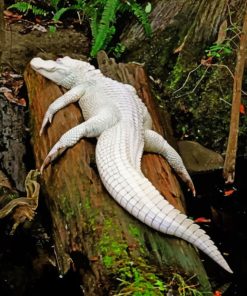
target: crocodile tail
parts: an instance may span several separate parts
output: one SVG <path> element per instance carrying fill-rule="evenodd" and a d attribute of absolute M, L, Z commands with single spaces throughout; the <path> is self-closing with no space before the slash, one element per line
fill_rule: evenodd
<path fill-rule="evenodd" d="M 103 183 L 110 194 L 120 205 L 132 215 L 150 227 L 163 233 L 176 236 L 189 242 L 205 253 L 215 261 L 228 272 L 232 273 L 231 269 L 209 236 L 196 224 L 190 219 L 172 206 L 155 188 L 150 181 L 137 171 L 135 167 L 131 164 L 129 154 L 130 149 L 126 140 L 126 133 L 117 126 L 106 131 L 99 137 L 96 149 L 96 160 L 98 169 Z"/>

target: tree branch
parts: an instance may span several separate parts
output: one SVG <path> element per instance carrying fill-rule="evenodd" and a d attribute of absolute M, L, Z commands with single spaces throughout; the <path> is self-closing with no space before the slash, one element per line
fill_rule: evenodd
<path fill-rule="evenodd" d="M 224 180 L 225 179 L 227 183 L 233 183 L 235 176 L 235 169 L 237 149 L 238 142 L 239 124 L 239 113 L 241 101 L 241 95 L 242 83 L 247 47 L 247 10 L 246 8 L 241 36 L 240 41 L 240 45 L 237 56 L 237 63 L 236 63 L 234 79 L 232 105 L 230 126 L 227 149 L 223 171 Z"/>

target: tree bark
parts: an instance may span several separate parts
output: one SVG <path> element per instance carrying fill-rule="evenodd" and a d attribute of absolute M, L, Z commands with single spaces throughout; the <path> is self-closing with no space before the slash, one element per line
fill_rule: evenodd
<path fill-rule="evenodd" d="M 234 78 L 233 93 L 231 113 L 231 117 L 229 134 L 225 160 L 223 172 L 226 183 L 233 183 L 235 178 L 235 170 L 237 151 L 238 142 L 239 126 L 239 122 L 241 99 L 242 84 L 245 65 L 247 50 L 247 9 L 246 9 L 242 31 L 239 48 L 238 52 Z"/>
<path fill-rule="evenodd" d="M 229 132 L 230 110 L 232 86 L 232 77 L 230 72 L 234 70 L 233 60 L 235 60 L 236 37 L 238 28 L 242 26 L 243 15 L 246 8 L 246 0 L 206 0 L 200 1 L 192 0 L 152 0 L 152 11 L 149 17 L 153 32 L 151 39 L 147 40 L 140 23 L 134 20 L 124 29 L 121 38 L 121 43 L 127 47 L 124 59 L 144 63 L 157 85 L 157 93 L 171 115 L 175 136 L 180 139 L 195 140 L 207 147 L 221 153 L 225 153 L 226 141 Z M 228 55 L 220 52 L 220 58 L 214 58 L 215 67 L 208 68 L 200 62 L 207 58 L 205 50 L 209 50 L 212 45 L 216 42 L 222 23 L 227 23 L 226 38 L 222 45 L 223 49 L 229 42 L 232 53 Z M 242 132 L 239 137 L 241 146 L 238 151 L 240 155 L 245 153 L 246 133 Z M 246 128 L 246 123 L 244 123 L 243 132 Z"/>
<path fill-rule="evenodd" d="M 5 39 L 5 27 L 3 11 L 4 11 L 4 0 L 0 0 L 0 42 L 1 40 L 0 45 L 0 65 L 1 63 L 1 59 L 2 53 L 4 49 Z"/>
<path fill-rule="evenodd" d="M 155 283 L 166 280 L 173 272 L 190 275 L 196 274 L 196 280 L 200 285 L 200 290 L 211 291 L 208 280 L 198 254 L 192 246 L 181 240 L 163 235 L 153 230 L 139 222 L 119 206 L 107 193 L 100 181 L 95 163 L 95 140 L 84 139 L 70 149 L 55 163 L 46 169 L 43 175 L 42 191 L 52 218 L 52 226 L 58 268 L 61 274 L 65 274 L 71 266 L 80 272 L 85 295 L 115 295 L 122 292 L 128 293 L 141 292 L 148 292 L 152 295 L 163 295 Z M 61 89 L 34 72 L 28 66 L 25 76 L 30 102 L 30 116 L 32 128 L 32 140 L 37 168 L 39 167 L 50 149 L 64 132 L 82 121 L 81 113 L 77 105 L 70 105 L 56 114 L 52 124 L 41 138 L 38 134 L 44 114 L 51 102 L 62 94 Z M 168 200 L 179 209 L 183 211 L 182 193 L 177 180 L 168 165 L 161 157 L 153 155 L 144 155 L 143 170 L 145 174 Z M 102 71 L 108 75 L 117 75 L 121 81 L 132 83 L 137 87 L 138 93 L 144 98 L 153 117 L 156 129 L 162 133 L 162 128 L 159 123 L 157 112 L 148 87 L 148 80 L 142 67 L 134 64 L 116 64 L 102 56 L 99 59 Z"/>
<path fill-rule="evenodd" d="M 185 63 L 194 64 L 199 55 L 203 53 L 203 48 L 206 44 L 214 42 L 217 35 L 217 29 L 224 18 L 227 7 L 227 0 L 205 0 L 201 1 L 193 0 L 153 0 L 152 3 L 152 11 L 149 17 L 152 29 L 153 35 L 151 42 L 147 42 L 143 29 L 141 24 L 134 21 L 125 28 L 121 37 L 121 42 L 127 47 L 128 58 L 134 58 L 141 62 L 146 62 L 149 68 L 155 76 L 162 77 L 167 74 L 167 69 L 171 58 L 176 59 L 177 55 L 173 52 L 182 45 L 179 56 Z"/>
<path fill-rule="evenodd" d="M 0 94 L 0 141 L 1 145 L 0 154 L 0 169 L 4 170 L 8 175 L 12 182 L 18 190 L 24 192 L 25 190 L 24 183 L 27 172 L 23 159 L 25 158 L 26 153 L 26 149 L 25 142 L 26 138 L 24 118 L 25 116 L 25 112 L 24 108 L 20 107 L 15 104 L 11 103 L 5 98 L 3 94 Z"/>

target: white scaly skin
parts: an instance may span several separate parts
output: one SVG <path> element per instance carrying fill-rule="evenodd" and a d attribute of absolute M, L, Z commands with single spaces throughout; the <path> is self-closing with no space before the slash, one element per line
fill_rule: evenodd
<path fill-rule="evenodd" d="M 154 229 L 166 234 L 177 236 L 193 244 L 208 255 L 227 271 L 232 273 L 231 269 L 213 242 L 199 226 L 167 202 L 149 181 L 141 172 L 141 158 L 144 150 L 161 154 L 188 186 L 195 196 L 195 191 L 192 181 L 178 153 L 158 134 L 151 130 L 152 121 L 147 109 L 136 93 L 135 89 L 130 85 L 121 83 L 106 77 L 88 63 L 65 57 L 56 61 L 46 61 L 39 58 L 32 59 L 31 64 L 32 68 L 42 75 L 56 83 L 70 90 L 51 104 L 46 113 L 41 127 L 40 134 L 57 111 L 71 103 L 78 101 L 82 111 L 85 121 L 65 133 L 50 151 L 42 166 L 40 171 L 66 149 L 75 144 L 83 137 L 97 137 L 96 154 L 97 165 L 102 182 L 113 198 L 131 214 L 141 221 Z"/>

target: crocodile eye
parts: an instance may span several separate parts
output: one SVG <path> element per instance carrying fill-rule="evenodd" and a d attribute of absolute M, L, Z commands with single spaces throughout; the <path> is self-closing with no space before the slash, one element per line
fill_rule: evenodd
<path fill-rule="evenodd" d="M 55 67 L 56 66 L 48 68 L 46 69 L 50 71 L 50 72 L 54 72 L 58 69 Z"/>
<path fill-rule="evenodd" d="M 57 63 L 62 64 L 62 58 L 57 58 L 56 61 Z"/>

